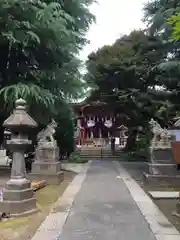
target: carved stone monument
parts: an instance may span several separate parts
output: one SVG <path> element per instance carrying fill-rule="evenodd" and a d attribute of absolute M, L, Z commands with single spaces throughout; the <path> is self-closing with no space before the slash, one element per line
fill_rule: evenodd
<path fill-rule="evenodd" d="M 150 122 L 149 122 L 153 136 L 150 145 L 149 149 L 150 155 L 150 163 L 147 163 L 148 171 L 148 173 L 144 173 L 144 180 L 152 184 L 164 184 L 165 182 L 171 184 L 171 183 L 175 185 L 179 184 L 179 182 L 180 176 L 176 166 L 173 161 L 173 156 L 171 146 L 171 138 L 172 138 L 171 134 L 167 129 L 161 128 L 160 124 L 159 124 L 154 120 L 152 118 Z"/>
<path fill-rule="evenodd" d="M 46 180 L 47 184 L 59 184 L 63 181 L 64 177 L 63 173 L 61 170 L 61 165 L 59 161 L 58 162 L 59 154 L 59 149 L 57 145 L 57 143 L 53 136 L 55 132 L 55 128 L 58 126 L 54 120 L 47 126 L 47 128 L 43 130 L 39 133 L 37 137 L 38 143 L 36 150 L 35 158 L 35 162 L 32 165 L 32 170 L 28 177 L 31 179 L 37 179 Z"/>
<path fill-rule="evenodd" d="M 37 211 L 36 201 L 33 190 L 31 187 L 31 183 L 26 177 L 26 172 L 24 156 L 24 152 L 26 148 L 32 142 L 28 138 L 27 132 L 28 128 L 32 128 L 37 127 L 37 123 L 27 114 L 26 109 L 26 100 L 20 99 L 15 102 L 16 106 L 14 111 L 12 115 L 4 122 L 3 126 L 9 129 L 11 133 L 10 140 L 7 140 L 7 147 L 12 151 L 13 155 L 12 167 L 10 180 L 6 183 L 3 189 L 2 195 L 3 195 L 2 199 L 0 203 L 0 211 L 3 212 L 10 213 L 11 216 L 20 216 L 25 214 L 29 214 Z"/>
<path fill-rule="evenodd" d="M 151 119 L 149 123 L 153 136 L 151 140 L 150 146 L 149 148 L 150 156 L 150 160 L 151 164 L 149 165 L 151 170 L 149 171 L 153 174 L 159 174 L 156 167 L 158 167 L 157 163 L 158 164 L 159 164 L 162 169 L 164 163 L 166 168 L 167 168 L 167 165 L 165 164 L 172 164 L 172 159 L 171 140 L 171 136 L 168 131 L 167 129 L 161 127 L 160 124 L 153 119 Z"/>

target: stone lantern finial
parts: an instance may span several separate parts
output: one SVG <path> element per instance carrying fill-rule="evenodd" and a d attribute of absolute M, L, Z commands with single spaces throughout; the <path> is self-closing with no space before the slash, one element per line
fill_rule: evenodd
<path fill-rule="evenodd" d="M 15 102 L 16 109 L 24 109 L 25 111 L 26 107 L 26 101 L 24 99 L 20 98 L 21 99 L 17 99 Z"/>

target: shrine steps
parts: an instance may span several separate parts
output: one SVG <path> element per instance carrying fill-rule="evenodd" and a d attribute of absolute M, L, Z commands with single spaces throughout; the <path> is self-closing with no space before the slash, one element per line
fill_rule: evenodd
<path fill-rule="evenodd" d="M 110 149 L 82 149 L 80 153 L 80 155 L 81 159 L 86 160 L 119 160 L 121 156 L 121 152 L 120 150 L 116 150 L 114 154 L 113 155 Z"/>

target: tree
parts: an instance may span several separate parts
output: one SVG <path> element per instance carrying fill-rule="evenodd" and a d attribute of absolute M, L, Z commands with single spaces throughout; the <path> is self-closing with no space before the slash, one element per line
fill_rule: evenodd
<path fill-rule="evenodd" d="M 180 14 L 176 15 L 171 16 L 171 19 L 170 17 L 168 22 L 172 27 L 172 37 L 174 41 L 180 41 Z"/>
<path fill-rule="evenodd" d="M 15 99 L 22 97 L 26 99 L 30 107 L 30 112 L 40 124 L 47 124 L 50 118 L 55 117 L 61 113 L 61 108 L 62 104 L 79 95 L 83 91 L 85 86 L 82 81 L 82 77 L 79 71 L 81 63 L 77 57 L 79 51 L 87 41 L 85 35 L 91 23 L 95 17 L 89 12 L 88 7 L 94 0 L 85 0 L 75 1 L 69 0 L 59 1 L 36 0 L 30 1 L 20 0 L 2 0 L 0 3 L 0 14 L 1 18 L 0 25 L 0 51 L 1 55 L 0 66 L 0 105 L 1 109 L 0 116 L 0 125 L 12 109 Z M 65 103 L 62 105 L 68 107 Z"/>
<path fill-rule="evenodd" d="M 94 83 L 96 87 L 95 95 L 100 96 L 100 100 L 107 102 L 111 105 L 115 112 L 122 112 L 129 116 L 131 120 L 129 126 L 132 130 L 133 134 L 131 135 L 134 141 L 131 141 L 131 148 L 135 142 L 134 134 L 138 131 L 134 131 L 134 127 L 141 125 L 146 127 L 150 118 L 155 115 L 158 118 L 164 123 L 169 116 L 168 115 L 167 108 L 171 109 L 172 107 L 169 101 L 167 100 L 168 92 L 162 88 L 162 84 L 158 75 L 160 71 L 155 67 L 167 56 L 159 36 L 150 36 L 142 31 L 135 31 L 126 36 L 124 36 L 119 39 L 111 46 L 104 46 L 95 53 L 90 54 L 88 58 L 86 80 L 90 83 Z"/>
<path fill-rule="evenodd" d="M 175 115 L 180 109 L 179 100 L 180 94 L 179 96 L 180 91 L 179 87 L 180 67 L 179 63 L 180 55 L 179 49 L 180 43 L 178 37 L 178 16 L 180 4 L 179 0 L 164 1 L 166 0 L 153 0 L 145 5 L 144 12 L 144 19 L 148 26 L 147 31 L 149 35 L 158 36 L 161 38 L 164 49 L 165 54 L 166 52 L 166 57 L 161 59 L 161 61 L 157 63 L 156 67 L 159 72 L 158 76 L 160 84 L 166 91 L 170 93 L 169 100 L 173 106 L 170 110 L 173 110 Z"/>
<path fill-rule="evenodd" d="M 144 21 L 147 23 L 148 27 L 147 29 L 151 36 L 152 35 L 159 35 L 161 36 L 163 40 L 169 40 L 170 35 L 171 37 L 172 30 L 171 25 L 168 24 L 168 19 L 177 12 L 179 7 L 180 7 L 180 2 L 177 0 L 152 0 L 145 4 L 144 11 Z"/>
<path fill-rule="evenodd" d="M 166 56 L 159 37 L 151 37 L 140 31 L 135 31 L 128 36 L 124 36 L 116 41 L 112 46 L 105 46 L 97 51 L 96 53 L 92 53 L 88 58 L 87 65 L 88 72 L 86 78 L 89 83 L 94 82 L 97 86 L 98 90 L 101 94 L 101 98 L 117 104 L 113 104 L 117 110 L 123 109 L 133 120 L 134 124 L 140 124 L 139 120 L 141 111 L 144 119 L 144 112 L 149 115 L 149 107 L 152 98 L 156 95 L 156 98 L 164 93 L 161 91 L 156 91 L 155 86 L 160 84 L 157 75 L 158 73 L 155 67 L 158 62 Z M 134 111 L 128 111 L 131 107 Z"/>
<path fill-rule="evenodd" d="M 178 0 L 152 0 L 145 5 L 144 10 L 144 22 L 147 23 L 147 27 L 146 31 L 147 31 L 149 35 L 153 35 L 153 36 L 157 35 L 161 37 L 164 47 L 168 53 L 168 54 L 165 59 L 169 61 L 163 61 L 163 70 L 167 65 L 167 71 L 169 68 L 176 68 L 176 58 L 178 58 L 180 54 L 179 51 L 179 43 L 177 42 L 172 41 L 172 25 L 169 21 L 173 15 L 175 15 L 180 12 L 179 11 L 180 3 Z M 161 70 L 161 65 L 159 67 Z M 170 64 L 169 66 L 169 62 L 170 60 Z"/>
<path fill-rule="evenodd" d="M 58 86 L 60 94 L 66 94 L 68 88 L 68 94 L 71 94 L 71 85 L 74 79 L 74 74 L 76 77 L 75 82 L 79 81 L 78 70 L 80 63 L 75 56 L 85 43 L 84 35 L 92 19 L 92 15 L 87 10 L 87 6 L 88 2 L 85 3 L 85 7 L 81 7 L 82 2 L 74 3 L 75 7 L 75 17 L 66 3 L 55 2 L 37 1 L 27 3 L 27 1 L 7 0 L 9 1 L 1 1 L 1 14 L 2 18 L 1 25 L 1 34 L 0 39 L 2 51 L 1 68 L 1 91 L 8 103 L 18 97 L 19 93 L 26 98 L 29 94 L 31 100 L 42 103 L 46 105 L 52 104 L 54 91 Z M 77 14 L 83 14 L 84 21 L 79 24 L 77 18 Z M 71 69 L 71 75 L 67 72 Z M 9 95 L 12 99 L 7 98 Z M 10 88 L 5 88 L 10 85 Z M 51 88 L 49 92 L 49 87 Z"/>
<path fill-rule="evenodd" d="M 180 21 L 179 12 L 180 2 L 177 0 L 152 0 L 147 3 L 144 8 L 144 20 L 148 27 L 143 31 L 135 31 L 127 36 L 123 36 L 110 46 L 104 46 L 96 52 L 90 54 L 87 63 L 87 73 L 85 77 L 89 84 L 91 84 L 95 90 L 92 97 L 93 98 L 100 96 L 100 99 L 109 103 L 115 111 L 120 111 L 125 113 L 133 120 L 129 123 L 132 128 L 132 140 L 138 129 L 132 127 L 140 125 L 148 126 L 147 122 L 151 117 L 156 118 L 163 127 L 172 116 L 176 115 L 180 110 L 179 97 L 180 99 L 180 86 L 179 82 L 180 76 L 180 67 L 179 63 L 180 57 Z M 133 141 L 129 141 L 131 146 L 133 147 Z"/>

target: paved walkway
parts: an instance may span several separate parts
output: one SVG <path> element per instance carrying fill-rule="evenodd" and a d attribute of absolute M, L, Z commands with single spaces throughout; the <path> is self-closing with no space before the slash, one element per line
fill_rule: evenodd
<path fill-rule="evenodd" d="M 133 199 L 124 182 L 119 176 L 118 168 L 116 164 L 112 162 L 104 162 L 97 161 L 92 162 L 84 182 L 81 189 L 77 195 L 74 203 L 71 209 L 71 211 L 59 237 L 58 240 L 135 240 L 154 240 L 156 239 L 143 215 L 141 213 L 138 206 Z"/>
<path fill-rule="evenodd" d="M 95 161 L 90 164 L 84 165 L 76 169 L 79 173 L 68 187 L 62 196 L 58 200 L 54 206 L 50 214 L 45 220 L 35 234 L 31 240 L 112 240 L 180 240 L 180 233 L 172 225 L 153 202 L 151 199 L 132 178 L 122 166 L 115 162 L 109 162 Z"/>

